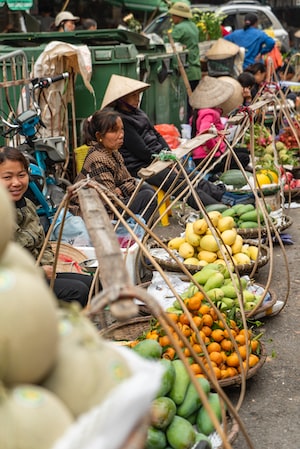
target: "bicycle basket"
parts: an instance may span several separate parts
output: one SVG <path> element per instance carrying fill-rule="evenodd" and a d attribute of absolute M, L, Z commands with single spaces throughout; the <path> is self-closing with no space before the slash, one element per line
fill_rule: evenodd
<path fill-rule="evenodd" d="M 65 146 L 65 137 L 59 136 L 60 137 L 55 137 L 39 138 L 34 140 L 35 151 L 46 151 L 49 158 L 53 161 L 57 162 L 61 162 L 65 161 L 66 157 Z"/>

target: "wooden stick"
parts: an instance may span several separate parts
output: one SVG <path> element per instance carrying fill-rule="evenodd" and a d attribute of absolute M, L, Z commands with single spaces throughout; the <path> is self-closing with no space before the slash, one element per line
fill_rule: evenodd
<path fill-rule="evenodd" d="M 168 32 L 168 37 L 174 54 L 176 54 L 178 62 L 178 67 L 183 80 L 186 88 L 187 94 L 189 96 L 191 95 L 192 91 L 190 84 L 188 79 L 183 65 L 180 57 L 177 51 L 171 32 Z"/>

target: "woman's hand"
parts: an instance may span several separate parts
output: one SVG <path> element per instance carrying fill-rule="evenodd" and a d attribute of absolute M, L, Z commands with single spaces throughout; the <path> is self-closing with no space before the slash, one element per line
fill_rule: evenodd
<path fill-rule="evenodd" d="M 53 266 L 51 265 L 43 265 L 42 267 L 46 275 L 47 279 L 51 279 L 52 277 L 53 270 Z"/>

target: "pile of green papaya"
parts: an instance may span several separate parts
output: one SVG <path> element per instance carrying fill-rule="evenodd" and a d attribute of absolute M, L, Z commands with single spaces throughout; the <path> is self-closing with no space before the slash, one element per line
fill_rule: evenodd
<path fill-rule="evenodd" d="M 160 359 L 158 362 L 162 364 L 165 369 L 160 388 L 156 398 L 152 402 L 150 414 L 151 418 L 145 449 L 191 449 L 198 442 L 203 441 L 207 441 L 207 447 L 212 447 L 209 435 L 215 431 L 214 425 L 206 409 L 203 405 L 198 393 L 183 363 L 179 358 L 172 361 L 167 359 Z M 207 379 L 198 377 L 197 380 L 202 390 L 207 397 L 209 405 L 220 423 L 222 416 L 222 405 L 219 396 L 217 393 L 211 391 L 210 384 Z"/>
<path fill-rule="evenodd" d="M 265 223 L 264 217 L 262 212 L 259 208 L 255 208 L 253 204 L 237 204 L 221 212 L 222 216 L 231 216 L 234 220 L 237 228 L 243 229 L 256 228 L 259 226 L 259 222 L 262 227 Z M 267 204 L 267 212 L 269 213 L 271 212 L 271 208 Z"/>
<path fill-rule="evenodd" d="M 223 313 L 234 308 L 236 313 L 239 309 L 238 292 L 241 291 L 241 298 L 242 298 L 245 311 L 249 311 L 255 307 L 261 300 L 261 295 L 254 293 L 248 289 L 249 279 L 245 276 L 240 277 L 241 286 L 239 283 L 239 279 L 237 273 L 231 273 L 231 277 L 228 269 L 224 265 L 212 263 L 202 268 L 202 269 L 193 275 L 193 277 L 203 288 L 206 294 Z M 192 281 L 189 286 L 181 295 L 182 299 L 192 297 L 198 290 L 197 286 Z M 172 307 L 167 309 L 168 312 L 176 312 L 175 308 L 181 310 L 181 306 L 179 301 L 175 300 Z"/>

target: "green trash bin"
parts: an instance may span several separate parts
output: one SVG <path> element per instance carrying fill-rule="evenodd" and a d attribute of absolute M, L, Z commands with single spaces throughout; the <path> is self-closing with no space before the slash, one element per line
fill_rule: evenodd
<path fill-rule="evenodd" d="M 149 83 L 152 87 L 144 92 L 141 107 L 147 114 L 153 123 L 158 124 L 164 123 L 173 124 L 180 130 L 180 124 L 186 123 L 187 115 L 187 95 L 186 90 L 178 69 L 178 64 L 176 55 L 167 53 L 160 53 L 156 52 L 155 54 L 148 54 L 146 57 L 146 64 L 148 64 L 148 76 L 143 80 Z"/>

